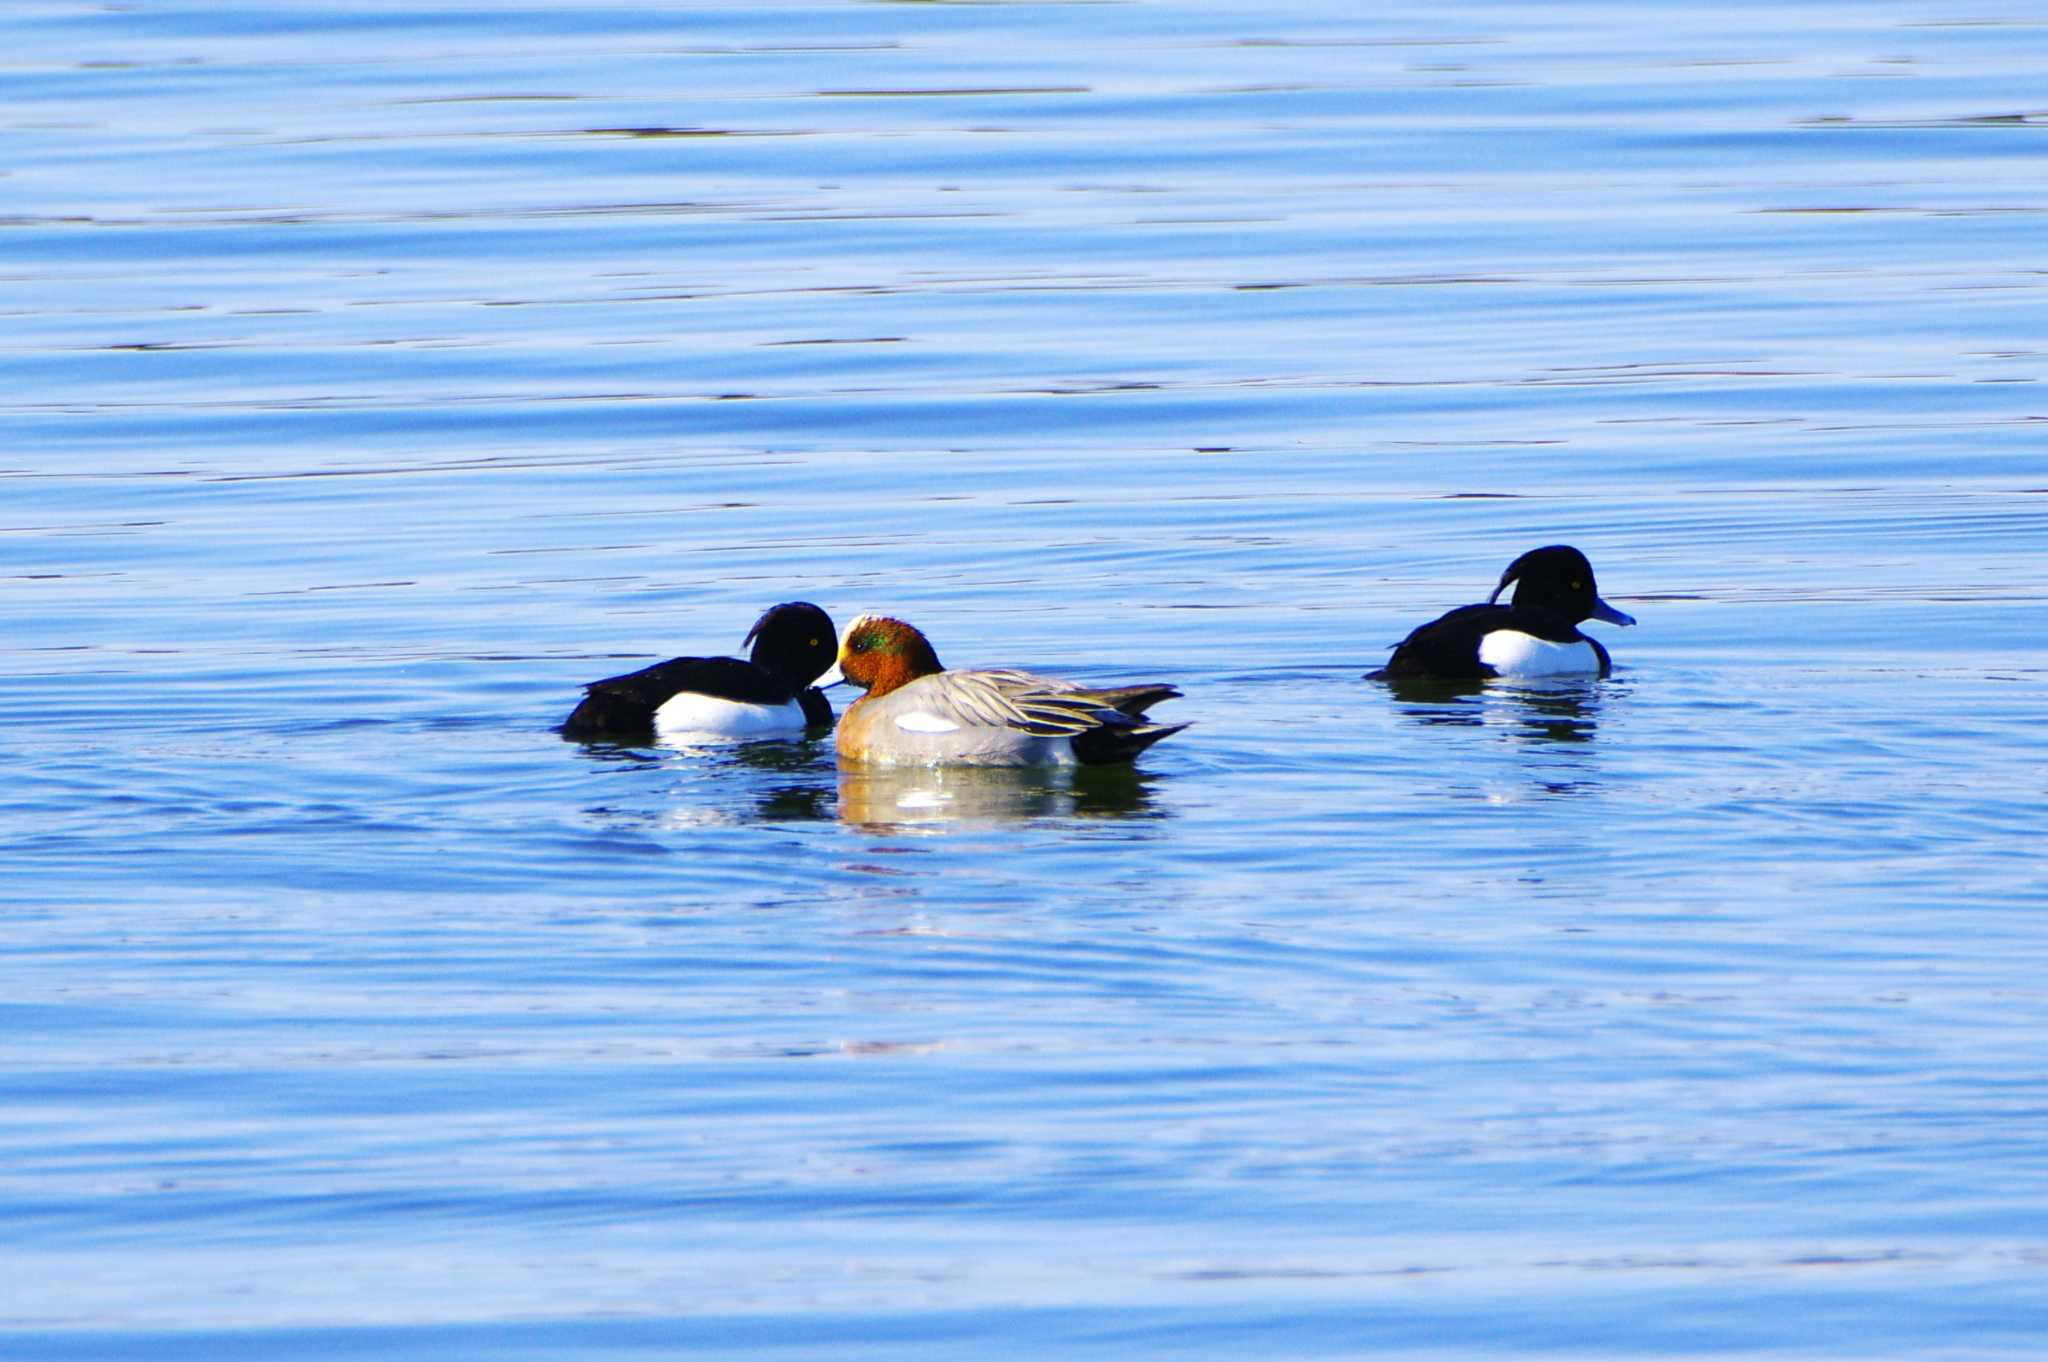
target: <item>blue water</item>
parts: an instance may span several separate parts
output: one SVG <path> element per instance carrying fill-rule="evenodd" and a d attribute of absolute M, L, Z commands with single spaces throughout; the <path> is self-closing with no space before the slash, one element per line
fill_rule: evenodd
<path fill-rule="evenodd" d="M 26 3 L 0 12 L 0 1047 L 0 1353 L 10 1358 L 915 1357 L 2036 1358 L 2048 1344 L 2048 798 L 2048 452 L 2043 398 L 2048 24 L 2024 8 L 1713 5 L 956 4 Z M 1123 772 L 842 774 L 827 742 L 698 753 L 567 743 L 553 732 L 584 682 L 676 653 L 731 651 L 765 604 L 798 597 L 914 619 L 953 665 L 1021 664 L 1091 680 L 1174 680 L 1190 727 Z M 1359 680 L 1414 623 L 1484 593 L 1520 550 L 1576 542 L 1638 628 L 1602 632 L 1619 664 L 1607 683 L 1410 696 Z"/>

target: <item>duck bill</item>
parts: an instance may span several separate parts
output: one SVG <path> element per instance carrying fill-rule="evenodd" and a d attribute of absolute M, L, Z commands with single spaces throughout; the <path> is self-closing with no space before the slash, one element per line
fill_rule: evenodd
<path fill-rule="evenodd" d="M 814 688 L 823 689 L 848 683 L 842 668 L 840 659 L 836 659 L 828 669 L 811 683 Z"/>
<path fill-rule="evenodd" d="M 1636 622 L 1634 617 L 1614 607 L 1596 595 L 1589 618 L 1621 626 L 1633 626 Z"/>

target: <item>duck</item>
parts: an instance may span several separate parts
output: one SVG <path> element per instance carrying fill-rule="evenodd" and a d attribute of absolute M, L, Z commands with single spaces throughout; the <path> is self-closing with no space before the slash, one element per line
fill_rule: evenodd
<path fill-rule="evenodd" d="M 863 613 L 844 632 L 837 661 L 843 680 L 867 692 L 847 708 L 839 723 L 835 742 L 842 765 L 1023 767 L 1126 763 L 1155 743 L 1189 725 L 1153 723 L 1146 714 L 1151 706 L 1181 696 L 1179 688 L 1162 682 L 1098 688 L 1012 669 L 947 670 L 923 633 L 900 618 Z"/>
<path fill-rule="evenodd" d="M 1635 619 L 1604 601 L 1598 594 L 1594 572 L 1585 554 L 1570 545 L 1550 545 L 1523 553 L 1507 567 L 1486 603 L 1461 606 L 1414 630 L 1394 650 L 1385 666 L 1366 675 L 1375 680 L 1530 678 L 1610 674 L 1612 664 L 1607 648 L 1577 627 L 1589 618 L 1623 626 L 1633 626 Z M 1498 598 L 1511 582 L 1517 584 L 1511 604 L 1499 604 Z"/>
<path fill-rule="evenodd" d="M 750 657 L 678 657 L 630 673 L 593 682 L 560 729 L 566 737 L 644 739 L 679 744 L 800 737 L 833 722 L 832 706 L 815 682 L 832 667 L 838 642 L 832 621 L 823 609 L 807 601 L 776 604 L 761 615 L 743 641 Z"/>

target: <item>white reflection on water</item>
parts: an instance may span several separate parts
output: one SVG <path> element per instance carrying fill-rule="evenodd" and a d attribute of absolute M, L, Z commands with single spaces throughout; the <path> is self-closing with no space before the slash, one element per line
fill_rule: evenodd
<path fill-rule="evenodd" d="M 986 825 L 1032 820 L 1086 817 L 1155 816 L 1150 788 L 1151 778 L 1130 767 L 1057 767 L 1016 769 L 953 767 L 842 769 L 838 779 L 838 817 L 848 824 L 904 830 L 951 824 Z"/>

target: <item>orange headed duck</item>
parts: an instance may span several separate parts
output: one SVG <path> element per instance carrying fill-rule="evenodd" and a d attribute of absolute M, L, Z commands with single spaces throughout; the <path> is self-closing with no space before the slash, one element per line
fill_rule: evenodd
<path fill-rule="evenodd" d="M 861 615 L 844 631 L 838 661 L 844 680 L 868 692 L 847 709 L 838 727 L 837 749 L 842 762 L 887 765 L 1023 766 L 1127 762 L 1153 743 L 1187 726 L 1152 723 L 1145 713 L 1152 705 L 1181 695 L 1176 686 L 1160 683 L 1098 688 L 1015 670 L 946 670 L 925 636 L 910 624 L 887 616 Z"/>

